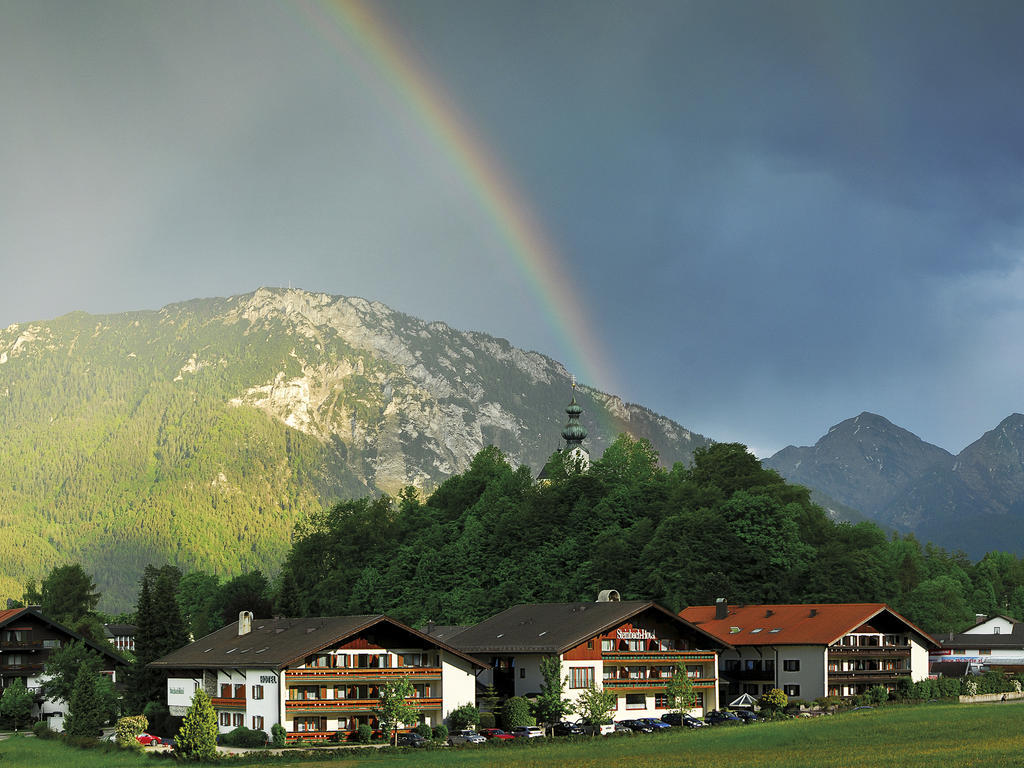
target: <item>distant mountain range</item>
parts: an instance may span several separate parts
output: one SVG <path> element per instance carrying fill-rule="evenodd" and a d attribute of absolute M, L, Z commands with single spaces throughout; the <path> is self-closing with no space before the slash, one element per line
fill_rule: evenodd
<path fill-rule="evenodd" d="M 866 412 L 833 426 L 813 447 L 787 447 L 763 462 L 787 479 L 802 484 L 860 512 L 881 525 L 902 532 L 912 532 L 922 542 L 930 541 L 950 550 L 961 549 L 974 559 L 993 549 L 1024 554 L 1024 415 L 1014 413 L 955 456 L 879 416 Z"/>
<path fill-rule="evenodd" d="M 293 524 L 303 515 L 337 499 L 398 490 L 409 484 L 428 491 L 453 473 L 461 472 L 480 449 L 492 443 L 537 473 L 557 446 L 571 392 L 569 371 L 543 354 L 516 349 L 505 340 L 412 318 L 376 302 L 287 289 L 261 289 L 247 295 L 191 301 L 151 311 L 98 316 L 77 312 L 51 321 L 17 324 L 0 331 L 0 597 L 19 595 L 26 578 L 43 576 L 54 564 L 77 559 L 93 574 L 105 598 L 100 607 L 126 609 L 134 600 L 143 566 L 168 562 L 230 575 L 255 567 L 273 573 L 288 547 Z M 686 460 L 708 440 L 649 410 L 581 385 L 576 391 L 589 437 L 585 444 L 596 458 L 620 431 L 651 440 L 665 464 Z"/>

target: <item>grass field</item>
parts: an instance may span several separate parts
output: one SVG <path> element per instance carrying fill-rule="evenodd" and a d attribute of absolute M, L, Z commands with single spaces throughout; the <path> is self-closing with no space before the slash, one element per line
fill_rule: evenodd
<path fill-rule="evenodd" d="M 566 741 L 501 745 L 383 754 L 371 749 L 333 759 L 327 756 L 300 762 L 305 766 L 362 766 L 366 768 L 413 766 L 420 768 L 533 768 L 556 766 L 568 768 L 820 768 L 869 768 L 895 766 L 899 768 L 1009 768 L 1024 765 L 1024 702 L 981 705 L 935 705 L 885 708 L 828 717 L 697 731 L 674 729 L 672 733 Z M 24 768 L 133 768 L 171 764 L 167 760 L 124 752 L 107 753 L 69 748 L 56 741 L 18 738 L 0 742 L 0 766 Z M 225 763 L 234 766 L 275 765 L 281 762 L 240 758 Z M 294 765 L 299 755 L 291 755 L 286 762 Z"/>

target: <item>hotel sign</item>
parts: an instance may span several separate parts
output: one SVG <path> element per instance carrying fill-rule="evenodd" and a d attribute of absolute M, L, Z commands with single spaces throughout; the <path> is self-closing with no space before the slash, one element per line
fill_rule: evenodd
<path fill-rule="evenodd" d="M 621 640 L 653 640 L 657 638 L 654 633 L 648 630 L 642 629 L 619 629 L 617 632 L 617 638 Z"/>

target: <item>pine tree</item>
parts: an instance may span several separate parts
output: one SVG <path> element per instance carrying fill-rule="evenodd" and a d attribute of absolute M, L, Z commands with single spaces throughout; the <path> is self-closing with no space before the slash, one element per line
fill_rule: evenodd
<path fill-rule="evenodd" d="M 199 688 L 195 693 L 176 738 L 176 751 L 182 758 L 196 761 L 213 758 L 216 754 L 216 739 L 218 731 L 216 715 L 209 697 L 203 689 Z"/>
<path fill-rule="evenodd" d="M 93 674 L 79 674 L 76 679 L 68 708 L 68 716 L 65 723 L 65 729 L 68 735 L 90 737 L 98 735 L 107 717 L 97 689 L 98 677 Z"/>

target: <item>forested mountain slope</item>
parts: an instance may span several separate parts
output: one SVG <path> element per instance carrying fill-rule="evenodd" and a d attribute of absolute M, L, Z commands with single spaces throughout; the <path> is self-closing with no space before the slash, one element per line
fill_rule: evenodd
<path fill-rule="evenodd" d="M 94 575 L 109 609 L 131 602 L 145 564 L 166 562 L 227 575 L 257 566 L 272 572 L 286 552 L 295 521 L 338 500 L 413 485 L 428 491 L 464 468 L 483 446 L 495 444 L 514 462 L 538 470 L 556 447 L 570 390 L 570 376 L 561 364 L 536 352 L 524 352 L 499 339 L 417 319 L 365 300 L 281 289 L 262 289 L 244 296 L 191 301 L 151 311 L 99 316 L 75 313 L 51 321 L 17 324 L 0 331 L 0 597 L 20 595 L 25 580 L 40 577 L 56 562 L 79 561 Z M 649 439 L 666 464 L 686 460 L 708 440 L 648 410 L 582 386 L 577 391 L 592 455 L 599 456 L 619 431 Z"/>

